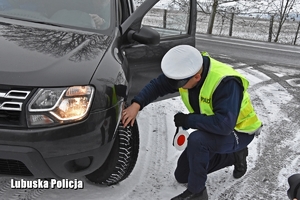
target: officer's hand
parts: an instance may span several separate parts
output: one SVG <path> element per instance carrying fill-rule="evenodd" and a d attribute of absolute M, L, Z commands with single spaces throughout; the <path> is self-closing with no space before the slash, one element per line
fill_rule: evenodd
<path fill-rule="evenodd" d="M 186 122 L 188 115 L 189 114 L 178 113 L 174 115 L 174 119 L 175 125 L 176 127 L 180 127 L 181 126 L 185 128 L 189 128 L 186 126 Z"/>
<path fill-rule="evenodd" d="M 121 121 L 122 121 L 124 127 L 125 127 L 130 123 L 131 126 L 133 126 L 137 115 L 140 109 L 140 105 L 139 104 L 134 102 L 134 103 L 130 105 L 130 106 L 123 110 L 122 115 Z"/>

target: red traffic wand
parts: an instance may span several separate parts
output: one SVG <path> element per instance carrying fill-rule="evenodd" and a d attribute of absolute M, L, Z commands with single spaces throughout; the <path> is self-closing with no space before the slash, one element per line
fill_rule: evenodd
<path fill-rule="evenodd" d="M 185 149 L 187 145 L 187 140 L 189 136 L 189 133 L 181 127 L 177 127 L 173 140 L 173 145 L 177 150 L 181 151 Z"/>

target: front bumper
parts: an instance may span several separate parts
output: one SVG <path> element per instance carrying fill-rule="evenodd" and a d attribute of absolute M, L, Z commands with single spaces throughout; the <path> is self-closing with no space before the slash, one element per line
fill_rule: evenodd
<path fill-rule="evenodd" d="M 23 176 L 22 172 L 16 173 L 7 171 L 7 166 L 2 165 L 5 160 L 7 164 L 13 161 L 17 161 L 24 164 L 34 178 L 76 178 L 91 173 L 100 167 L 106 159 L 112 147 L 114 141 L 116 128 L 119 120 L 116 114 L 116 108 L 112 108 L 108 110 L 90 114 L 88 118 L 83 122 L 50 128 L 36 129 L 18 130 L 0 129 L 0 161 L 0 174 L 17 175 Z"/>

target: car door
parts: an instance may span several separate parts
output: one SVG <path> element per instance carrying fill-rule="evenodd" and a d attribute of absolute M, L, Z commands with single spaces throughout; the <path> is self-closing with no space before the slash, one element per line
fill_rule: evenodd
<path fill-rule="evenodd" d="M 131 73 L 132 78 L 132 82 L 129 94 L 129 101 L 136 94 L 151 80 L 156 77 L 161 73 L 160 62 L 165 53 L 174 46 L 185 44 L 195 46 L 196 16 L 197 15 L 196 8 L 196 0 L 149 0 L 143 0 L 141 4 L 135 4 L 136 7 L 130 17 L 121 25 L 121 29 L 138 31 L 142 27 L 147 27 L 152 29 L 159 33 L 160 39 L 159 43 L 155 44 L 143 44 L 136 42 L 127 44 L 123 49 L 123 53 L 126 56 Z M 135 2 L 141 2 L 140 0 Z"/>

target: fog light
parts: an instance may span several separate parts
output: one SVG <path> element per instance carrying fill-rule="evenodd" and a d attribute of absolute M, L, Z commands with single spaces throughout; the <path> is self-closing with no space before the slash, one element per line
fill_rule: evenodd
<path fill-rule="evenodd" d="M 84 157 L 86 158 L 82 158 L 74 160 L 76 166 L 81 170 L 86 168 L 90 166 L 91 162 L 91 159 L 88 157 Z"/>
<path fill-rule="evenodd" d="M 45 115 L 30 115 L 29 121 L 30 125 L 38 125 L 51 124 L 55 122 L 52 119 Z"/>
<path fill-rule="evenodd" d="M 91 164 L 93 159 L 92 157 L 83 157 L 85 158 L 80 158 L 69 161 L 65 164 L 66 169 L 70 172 L 72 173 L 84 170 L 88 168 Z"/>

